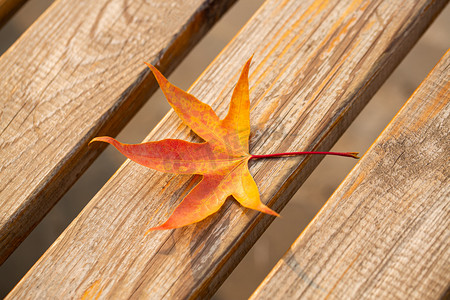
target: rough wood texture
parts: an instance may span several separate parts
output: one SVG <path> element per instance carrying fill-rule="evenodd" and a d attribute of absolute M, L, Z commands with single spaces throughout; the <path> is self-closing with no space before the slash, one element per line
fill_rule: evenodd
<path fill-rule="evenodd" d="M 250 69 L 252 135 L 250 141 L 250 147 L 253 154 L 308 150 L 324 150 L 332 145 L 444 5 L 445 1 L 322 1 L 274 1 L 267 1 L 239 34 L 203 74 L 190 90 L 198 98 L 210 104 L 221 118 L 226 113 L 234 84 L 245 61 L 255 52 L 254 61 Z M 190 298 L 211 295 L 271 221 L 272 217 L 242 208 L 230 199 L 217 214 L 200 223 L 176 230 L 154 232 L 144 237 L 147 229 L 164 221 L 192 184 L 193 177 L 168 175 L 126 162 L 35 265 L 10 294 L 9 298 L 46 298 L 56 296 L 70 298 L 98 294 L 105 298 Z M 281 209 L 319 161 L 320 157 L 301 157 L 253 162 L 251 169 L 261 192 L 262 200 L 277 210 Z M 198 141 L 171 111 L 145 140 L 157 140 L 165 138 L 178 138 Z"/>
<path fill-rule="evenodd" d="M 0 29 L 14 14 L 27 0 L 0 0 Z"/>
<path fill-rule="evenodd" d="M 450 146 L 450 50 L 442 59 L 333 195 L 312 222 L 299 237 L 287 253 L 279 262 L 253 295 L 252 299 L 437 299 L 443 296 L 450 281 L 450 177 L 449 168 Z"/>
<path fill-rule="evenodd" d="M 143 62 L 148 61 L 167 71 L 173 68 L 204 33 L 223 14 L 233 1 L 214 1 L 198 0 L 182 1 L 172 0 L 135 1 L 107 0 L 87 2 L 69 0 L 55 2 L 47 12 L 0 58 L 0 264 L 7 257 L 81 174 L 103 148 L 96 147 L 88 149 L 87 142 L 98 134 L 115 135 L 137 111 L 157 85 Z"/>

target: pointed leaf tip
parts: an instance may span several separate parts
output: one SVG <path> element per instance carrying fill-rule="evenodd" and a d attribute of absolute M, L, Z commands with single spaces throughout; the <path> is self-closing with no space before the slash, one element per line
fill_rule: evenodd
<path fill-rule="evenodd" d="M 117 147 L 116 145 L 121 143 L 111 137 L 105 136 L 101 136 L 103 137 L 96 137 L 89 142 L 89 144 L 93 143 L 94 142 L 103 142 L 107 143 L 112 144 L 112 145 Z"/>
<path fill-rule="evenodd" d="M 104 142 L 112 144 L 114 139 L 110 137 L 104 136 L 100 137 L 96 137 L 92 139 L 89 143 L 89 145 L 94 142 Z"/>
<path fill-rule="evenodd" d="M 152 71 L 155 70 L 157 70 L 156 67 L 155 68 L 152 64 L 145 62 L 144 62 Z"/>
<path fill-rule="evenodd" d="M 267 206 L 263 204 L 262 204 L 256 209 L 266 214 L 272 215 L 277 217 L 281 217 L 281 215 L 276 212 L 275 211 L 271 209 Z"/>
<path fill-rule="evenodd" d="M 155 227 L 149 229 L 145 232 L 144 236 L 146 236 L 150 233 L 154 231 L 156 231 L 169 229 L 171 228 L 167 228 L 163 227 L 163 225 Z"/>

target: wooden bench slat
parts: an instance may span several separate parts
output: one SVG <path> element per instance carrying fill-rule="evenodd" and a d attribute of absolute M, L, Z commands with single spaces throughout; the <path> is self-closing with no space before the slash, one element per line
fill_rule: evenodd
<path fill-rule="evenodd" d="M 283 1 L 274 0 L 266 2 L 263 6 L 191 88 L 190 92 L 213 107 L 221 118 L 228 108 L 232 88 L 245 61 L 254 53 L 254 62 L 250 68 L 251 104 L 251 152 L 255 154 L 307 150 L 324 150 L 332 145 L 409 49 L 444 5 L 445 1 L 418 1 L 414 2 L 394 1 Z M 192 177 L 164 174 L 127 161 L 116 173 L 14 289 L 7 298 L 62 296 L 73 299 L 87 293 L 99 293 L 106 298 L 182 298 L 211 295 L 268 225 L 273 218 L 244 208 L 229 200 L 217 214 L 202 222 L 177 230 L 154 232 L 144 237 L 147 229 L 160 223 L 166 219 L 187 189 L 192 186 Z M 277 210 L 281 209 L 318 163 L 319 156 L 260 161 L 250 166 L 262 195 L 262 200 Z M 149 135 L 145 140 L 159 140 L 165 138 L 178 138 L 198 141 L 171 111 Z"/>
<path fill-rule="evenodd" d="M 449 159 L 450 155 L 450 51 L 445 55 L 332 196 L 326 204 L 254 293 L 250 299 L 272 299 L 276 298 L 293 299 L 323 298 L 339 299 L 438 299 L 443 295 L 450 281 L 450 201 Z"/>
<path fill-rule="evenodd" d="M 0 264 L 11 253 L 95 158 L 104 147 L 88 148 L 87 143 L 95 136 L 101 134 L 115 135 L 143 104 L 150 94 L 157 86 L 143 62 L 151 62 L 163 70 L 170 71 L 235 0 L 207 0 L 172 1 L 160 0 L 142 2 L 132 1 L 128 2 L 108 0 L 84 2 L 70 0 L 55 2 L 47 11 L 0 59 L 0 108 Z"/>
<path fill-rule="evenodd" d="M 20 7 L 28 0 L 0 0 L 0 28 L 13 16 L 16 11 L 20 9 Z"/>

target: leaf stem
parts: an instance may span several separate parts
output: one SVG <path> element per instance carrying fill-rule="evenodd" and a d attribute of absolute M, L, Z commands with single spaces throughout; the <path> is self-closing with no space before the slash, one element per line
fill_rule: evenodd
<path fill-rule="evenodd" d="M 358 159 L 358 153 L 356 152 L 316 152 L 306 151 L 304 152 L 297 152 L 277 153 L 273 154 L 257 155 L 251 155 L 251 159 L 269 158 L 287 156 L 307 155 L 311 154 L 330 155 L 342 156 L 346 157 L 350 157 Z"/>

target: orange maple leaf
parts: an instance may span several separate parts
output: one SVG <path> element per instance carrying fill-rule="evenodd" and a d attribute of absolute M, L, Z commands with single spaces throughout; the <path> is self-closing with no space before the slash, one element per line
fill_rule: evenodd
<path fill-rule="evenodd" d="M 128 158 L 142 165 L 162 172 L 178 174 L 197 174 L 202 175 L 202 179 L 186 196 L 176 208 L 167 221 L 159 226 L 151 228 L 147 231 L 177 228 L 201 221 L 218 210 L 223 204 L 226 198 L 231 195 L 244 207 L 257 210 L 275 216 L 280 216 L 261 202 L 257 186 L 248 169 L 248 161 L 253 158 L 269 157 L 287 155 L 310 154 L 331 154 L 345 156 L 356 157 L 356 153 L 312 152 L 298 152 L 263 155 L 249 155 L 250 111 L 248 74 L 251 58 L 245 64 L 232 95 L 228 114 L 223 120 L 219 119 L 210 106 L 200 101 L 190 94 L 173 85 L 151 64 L 146 63 L 152 71 L 168 101 L 174 110 L 186 125 L 206 142 L 200 143 L 195 143 L 174 139 L 167 139 L 159 141 L 139 144 L 123 144 L 110 137 L 96 137 L 91 142 L 98 141 L 110 143 Z"/>

